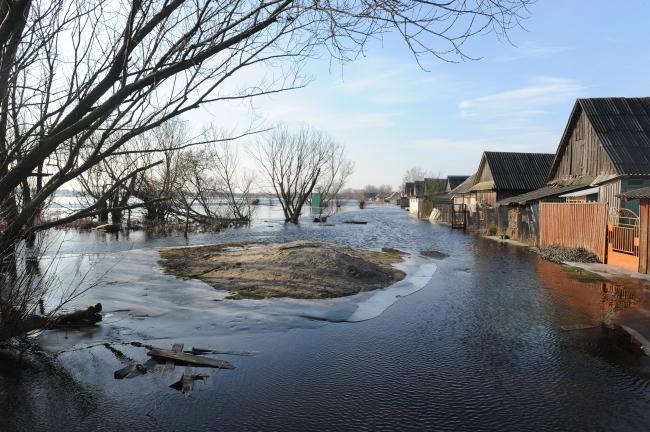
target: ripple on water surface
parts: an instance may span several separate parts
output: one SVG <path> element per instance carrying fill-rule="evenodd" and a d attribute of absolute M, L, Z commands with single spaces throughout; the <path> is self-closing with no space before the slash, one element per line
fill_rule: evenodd
<path fill-rule="evenodd" d="M 106 430 L 373 430 L 561 431 L 572 430 L 633 431 L 650 430 L 650 392 L 646 376 L 647 358 L 628 353 L 609 343 L 608 335 L 599 328 L 564 332 L 560 326 L 597 323 L 610 313 L 610 299 L 601 287 L 570 279 L 554 264 L 542 262 L 526 249 L 491 242 L 443 227 L 412 219 L 396 207 L 373 207 L 330 218 L 334 228 L 314 225 L 259 227 L 194 238 L 195 243 L 266 240 L 276 242 L 302 239 L 337 242 L 358 247 L 390 247 L 408 251 L 437 250 L 450 255 L 445 260 L 419 262 L 411 275 L 429 274 L 423 288 L 400 298 L 384 311 L 387 290 L 369 293 L 366 311 L 384 310 L 378 317 L 366 321 L 329 323 L 297 317 L 288 318 L 283 310 L 272 313 L 234 308 L 230 317 L 212 313 L 198 299 L 215 292 L 198 283 L 182 282 L 190 295 L 180 298 L 170 291 L 166 277 L 126 271 L 103 291 L 119 300 L 130 281 L 147 286 L 141 303 L 166 310 L 179 301 L 181 308 L 141 322 L 147 333 L 161 336 L 153 343 L 166 346 L 173 341 L 260 352 L 252 357 L 222 356 L 237 366 L 236 370 L 215 372 L 211 383 L 186 398 L 166 387 L 164 378 L 143 376 L 132 380 L 113 381 L 112 372 L 121 364 L 103 347 L 60 355 L 61 362 L 93 400 L 62 422 L 46 402 L 33 409 L 35 430 L 56 429 L 103 424 Z M 21 393 L 19 387 L 0 376 L 0 410 L 12 406 L 6 391 Z M 73 404 L 76 391 L 65 386 L 50 393 Z M 364 313 L 363 301 L 358 308 L 339 312 L 342 318 Z M 127 256 L 152 266 L 146 251 Z M 155 247 L 182 244 L 179 239 L 155 240 Z M 368 225 L 347 225 L 339 222 L 352 218 L 364 218 Z M 165 333 L 174 331 L 173 324 L 189 332 L 170 339 Z M 224 332 L 224 322 L 239 323 Z M 22 430 L 31 426 L 23 415 Z M 303 322 L 313 322 L 313 328 L 304 327 Z M 306 315 L 318 316 L 312 309 Z"/>

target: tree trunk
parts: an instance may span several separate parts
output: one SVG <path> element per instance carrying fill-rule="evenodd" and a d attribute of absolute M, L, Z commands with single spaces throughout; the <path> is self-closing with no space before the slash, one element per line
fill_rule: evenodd
<path fill-rule="evenodd" d="M 123 217 L 123 211 L 121 210 L 111 210 L 111 217 L 112 223 L 116 225 L 120 225 L 122 223 Z"/>
<path fill-rule="evenodd" d="M 109 215 L 107 204 L 105 200 L 101 200 L 100 202 L 99 200 L 97 207 L 102 210 L 98 215 L 98 219 L 100 223 L 104 223 L 102 224 L 108 223 Z"/>

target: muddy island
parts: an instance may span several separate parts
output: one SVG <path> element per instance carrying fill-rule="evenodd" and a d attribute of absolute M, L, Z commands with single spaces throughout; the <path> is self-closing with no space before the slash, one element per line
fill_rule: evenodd
<path fill-rule="evenodd" d="M 402 260 L 404 253 L 393 249 L 374 251 L 328 243 L 308 241 L 297 241 L 283 244 L 232 243 L 160 250 L 161 264 L 165 272 L 179 277 L 198 279 L 216 288 L 233 292 L 229 299 L 257 299 L 285 297 L 303 299 L 318 299 L 340 297 L 386 287 L 404 278 L 406 274 L 391 265 Z"/>

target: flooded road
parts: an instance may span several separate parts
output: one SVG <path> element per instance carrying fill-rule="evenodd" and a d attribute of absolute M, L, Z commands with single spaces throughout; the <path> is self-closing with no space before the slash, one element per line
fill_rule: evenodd
<path fill-rule="evenodd" d="M 102 283 L 88 292 L 78 303 L 103 302 L 107 317 L 97 329 L 87 331 L 49 332 L 38 339 L 48 351 L 59 352 L 57 365 L 26 368 L 13 362 L 0 363 L 0 430 L 140 430 L 148 431 L 167 430 L 434 430 L 500 431 L 547 430 L 635 431 L 650 430 L 650 359 L 619 346 L 599 324 L 626 312 L 650 309 L 646 286 L 627 288 L 579 277 L 557 265 L 542 261 L 526 248 L 497 243 L 409 217 L 404 211 L 390 205 L 343 212 L 329 219 L 333 226 L 316 225 L 286 226 L 270 216 L 252 228 L 192 236 L 190 244 L 237 241 L 281 242 L 302 239 L 328 241 L 366 248 L 391 247 L 411 252 L 408 283 L 379 298 L 369 295 L 324 303 L 279 301 L 222 301 L 224 295 L 197 281 L 184 281 L 161 273 L 154 248 L 185 244 L 183 237 L 147 238 L 139 232 L 126 239 L 99 233 L 69 234 L 58 253 L 65 258 L 58 275 L 62 284 L 91 269 L 88 279 L 102 279 Z M 217 355 L 236 366 L 235 370 L 201 370 L 210 376 L 197 384 L 190 398 L 168 387 L 170 374 L 151 373 L 131 379 L 115 380 L 112 373 L 124 365 L 106 343 L 136 361 L 146 361 L 146 349 L 124 343 L 135 340 L 164 348 L 181 341 L 185 346 L 256 351 L 253 356 Z M 450 255 L 438 260 L 416 256 L 427 249 Z M 348 219 L 366 220 L 368 225 L 343 224 Z M 590 328 L 568 331 L 562 330 L 581 326 Z M 354 320 L 355 312 L 367 319 Z"/>

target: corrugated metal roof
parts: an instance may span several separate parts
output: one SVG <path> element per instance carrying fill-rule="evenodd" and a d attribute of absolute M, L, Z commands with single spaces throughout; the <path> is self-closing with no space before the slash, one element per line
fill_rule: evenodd
<path fill-rule="evenodd" d="M 594 185 L 595 176 L 584 176 L 571 179 L 566 179 L 561 182 L 552 183 L 536 190 L 504 199 L 494 204 L 497 206 L 502 205 L 517 204 L 522 205 L 528 202 L 559 195 L 565 193 L 588 188 Z"/>
<path fill-rule="evenodd" d="M 471 176 L 448 175 L 447 179 L 449 184 L 450 190 L 452 190 L 459 186 L 461 184 Z"/>
<path fill-rule="evenodd" d="M 619 175 L 635 175 L 650 174 L 650 97 L 636 98 L 600 98 L 578 99 L 578 102 L 593 126 L 603 146 Z"/>
<path fill-rule="evenodd" d="M 473 185 L 475 180 L 476 174 L 474 174 L 470 176 L 464 181 L 450 192 L 451 196 L 456 195 L 467 193 L 468 193 Z"/>
<path fill-rule="evenodd" d="M 571 114 L 560 143 L 560 149 L 565 145 L 580 114 L 583 110 L 589 120 L 614 167 L 618 175 L 650 175 L 650 97 L 633 98 L 615 97 L 608 98 L 589 98 L 577 99 Z M 559 163 L 561 154 L 558 148 L 557 157 L 553 164 L 553 170 Z"/>
<path fill-rule="evenodd" d="M 486 151 L 483 156 L 489 167 L 497 190 L 533 190 L 544 186 L 547 177 L 555 156 L 554 154 L 544 153 L 526 153 L 504 152 L 494 152 Z"/>
<path fill-rule="evenodd" d="M 511 205 L 512 204 L 524 205 L 528 202 L 539 200 L 541 199 L 559 195 L 565 193 L 587 188 L 589 185 L 570 185 L 566 186 L 550 185 L 533 191 L 501 200 L 496 203 L 495 206 Z"/>
<path fill-rule="evenodd" d="M 571 197 L 582 196 L 597 194 L 599 193 L 599 187 L 592 187 L 590 188 L 584 189 L 560 195 L 561 198 Z"/>
<path fill-rule="evenodd" d="M 650 187 L 645 187 L 641 188 L 626 192 L 617 195 L 617 196 L 622 197 L 629 200 L 630 199 L 650 199 Z"/>

